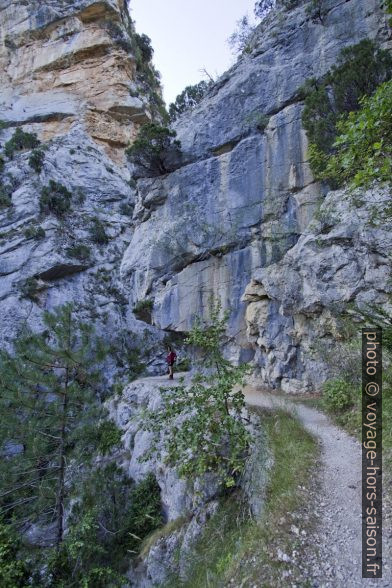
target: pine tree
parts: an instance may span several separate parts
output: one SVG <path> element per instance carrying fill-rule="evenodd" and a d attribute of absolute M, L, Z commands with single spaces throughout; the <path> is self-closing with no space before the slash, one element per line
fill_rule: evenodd
<path fill-rule="evenodd" d="M 59 548 L 64 536 L 66 514 L 75 481 L 82 470 L 91 460 L 97 444 L 100 431 L 99 420 L 105 415 L 98 394 L 99 374 L 96 369 L 97 364 L 103 359 L 105 352 L 101 341 L 93 336 L 93 327 L 77 321 L 72 305 L 68 304 L 44 315 L 45 331 L 40 333 L 26 331 L 15 341 L 12 353 L 0 351 L 0 450 L 3 456 L 0 467 L 0 513 L 6 522 L 24 531 L 33 523 L 52 532 L 51 544 Z"/>

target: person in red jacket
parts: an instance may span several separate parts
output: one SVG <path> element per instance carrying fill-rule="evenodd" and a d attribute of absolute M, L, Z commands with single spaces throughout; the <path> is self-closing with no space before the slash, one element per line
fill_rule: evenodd
<path fill-rule="evenodd" d="M 166 360 L 168 365 L 169 371 L 169 379 L 173 379 L 174 375 L 174 364 L 177 358 L 176 354 L 170 345 L 167 348 L 168 354 Z"/>

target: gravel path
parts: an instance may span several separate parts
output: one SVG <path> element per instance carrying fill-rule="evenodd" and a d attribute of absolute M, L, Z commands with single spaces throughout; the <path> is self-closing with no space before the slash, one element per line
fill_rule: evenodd
<path fill-rule="evenodd" d="M 296 414 L 306 430 L 318 439 L 321 451 L 320 478 L 320 493 L 312 498 L 314 502 L 314 514 L 318 522 L 314 542 L 318 548 L 319 557 L 306 562 L 309 566 L 305 578 L 309 587 L 309 579 L 313 587 L 345 587 L 367 586 L 392 587 L 391 561 L 391 540 L 392 534 L 390 513 L 386 512 L 386 501 L 384 498 L 383 542 L 383 578 L 376 580 L 361 578 L 361 446 L 359 442 L 331 423 L 327 417 L 317 410 L 265 391 L 261 391 L 249 386 L 245 391 L 247 404 L 268 408 L 284 408 Z"/>

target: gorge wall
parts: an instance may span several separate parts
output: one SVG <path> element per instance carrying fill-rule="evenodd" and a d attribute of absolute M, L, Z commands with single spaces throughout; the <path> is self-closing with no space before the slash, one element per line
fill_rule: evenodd
<path fill-rule="evenodd" d="M 388 226 L 376 231 L 367 227 L 368 209 L 352 210 L 349 197 L 328 191 L 313 180 L 307 157 L 307 140 L 301 118 L 303 106 L 300 89 L 306 79 L 323 76 L 336 61 L 342 49 L 369 37 L 385 47 L 390 41 L 386 18 L 378 0 L 325 0 L 326 13 L 322 23 L 308 16 L 306 1 L 291 10 L 273 12 L 257 29 L 250 48 L 229 71 L 219 78 L 200 105 L 174 123 L 183 155 L 177 170 L 164 176 L 131 181 L 123 150 L 136 134 L 138 126 L 152 117 L 152 110 L 143 80 L 138 77 L 133 38 L 135 33 L 123 0 L 27 2 L 0 1 L 1 43 L 0 119 L 5 123 L 0 135 L 2 147 L 17 127 L 36 133 L 46 149 L 42 170 L 38 173 L 29 167 L 29 152 L 21 152 L 6 160 L 1 179 L 11 195 L 11 205 L 0 210 L 1 250 L 0 265 L 1 337 L 6 344 L 24 322 L 38 329 L 42 312 L 70 299 L 77 302 L 81 317 L 98 321 L 99 330 L 125 352 L 130 340 L 154 355 L 166 332 L 186 332 L 195 314 L 206 313 L 211 293 L 230 309 L 228 352 L 233 359 L 254 360 L 259 377 L 267 384 L 291 392 L 320 385 L 326 373 L 322 358 L 309 352 L 316 338 L 331 346 L 337 336 L 331 306 L 364 300 L 385 303 L 388 290 Z M 39 202 L 41 191 L 52 179 L 63 184 L 72 194 L 72 208 L 64 219 L 42 213 Z M 137 320 L 131 310 L 137 302 L 147 299 L 153 300 L 153 326 Z M 334 204 L 339 212 L 326 223 L 313 217 Z M 83 261 L 72 256 L 71 250 L 82 243 L 90 250 Z M 26 228 L 41 226 L 46 234 L 41 240 L 26 236 Z M 159 361 L 147 361 L 150 373 L 159 368 Z M 94 236 L 98 225 L 106 236 L 99 242 Z M 26 284 L 35 291 L 26 297 Z"/>

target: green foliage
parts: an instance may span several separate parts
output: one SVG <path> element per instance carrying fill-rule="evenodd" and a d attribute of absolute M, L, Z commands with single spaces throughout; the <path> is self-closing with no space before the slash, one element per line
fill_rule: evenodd
<path fill-rule="evenodd" d="M 29 277 L 21 284 L 20 288 L 21 296 L 29 299 L 37 303 L 39 299 L 38 295 L 41 289 L 41 287 L 38 279 L 34 277 Z"/>
<path fill-rule="evenodd" d="M 194 85 L 190 85 L 185 88 L 182 93 L 177 96 L 174 103 L 169 104 L 169 113 L 170 121 L 173 122 L 183 113 L 194 108 L 203 98 L 213 83 L 210 81 L 203 80 Z"/>
<path fill-rule="evenodd" d="M 275 6 L 276 4 L 276 0 L 258 0 L 255 5 L 254 10 L 255 15 L 257 18 L 264 19 L 271 11 Z"/>
<path fill-rule="evenodd" d="M 93 327 L 80 322 L 74 315 L 72 305 L 65 305 L 51 313 L 45 312 L 43 318 L 45 329 L 42 333 L 23 332 L 15 341 L 12 355 L 4 350 L 0 354 L 0 384 L 2 391 L 0 402 L 0 447 L 5 448 L 10 440 L 23 450 L 5 458 L 0 465 L 1 490 L 0 495 L 0 515 L 18 525 L 56 523 L 56 544 L 63 542 L 64 516 L 72 497 L 71 479 L 74 483 L 80 474 L 81 464 L 86 468 L 96 452 L 96 444 L 90 433 L 95 431 L 94 421 L 106 415 L 97 395 L 100 375 L 96 370 L 105 355 L 101 340 L 93 338 Z"/>
<path fill-rule="evenodd" d="M 134 208 L 133 207 L 130 203 L 124 202 L 120 204 L 120 214 L 124 215 L 125 216 L 132 216 Z"/>
<path fill-rule="evenodd" d="M 15 131 L 11 139 L 5 143 L 4 148 L 4 152 L 7 157 L 12 158 L 15 152 L 16 151 L 20 151 L 24 149 L 32 149 L 38 146 L 40 142 L 35 134 L 24 132 L 19 126 Z"/>
<path fill-rule="evenodd" d="M 330 155 L 334 149 L 334 144 L 338 130 L 337 126 L 341 116 L 360 109 L 362 97 L 371 95 L 379 85 L 390 78 L 392 74 L 392 58 L 389 52 L 377 48 L 373 41 L 363 40 L 358 44 L 343 50 L 339 58 L 338 64 L 332 68 L 322 80 L 309 79 L 302 89 L 302 93 L 304 97 L 303 125 L 309 138 L 311 149 L 311 163 L 316 179 L 321 179 L 321 175 L 328 160 L 326 156 Z"/>
<path fill-rule="evenodd" d="M 165 174 L 171 171 L 165 160 L 165 155 L 169 149 L 174 147 L 178 149 L 180 146 L 180 141 L 172 141 L 176 135 L 175 131 L 159 125 L 155 123 L 147 123 L 141 127 L 138 137 L 134 142 L 126 151 L 127 156 L 131 162 L 156 175 Z"/>
<path fill-rule="evenodd" d="M 41 212 L 48 214 L 54 214 L 55 216 L 62 217 L 71 210 L 71 203 L 72 195 L 65 186 L 53 180 L 50 180 L 48 186 L 46 186 L 42 189 L 39 202 Z"/>
<path fill-rule="evenodd" d="M 247 365 L 233 366 L 223 356 L 220 348 L 226 329 L 227 316 L 220 318 L 220 305 L 211 305 L 209 321 L 197 319 L 187 339 L 187 343 L 198 348 L 203 357 L 201 364 L 203 368 L 193 378 L 190 386 L 186 386 L 182 380 L 178 386 L 165 390 L 162 396 L 162 407 L 154 412 L 147 411 L 143 420 L 143 428 L 153 433 L 153 441 L 151 447 L 141 459 L 146 461 L 156 454 L 160 455 L 164 452 L 166 463 L 176 467 L 181 477 L 189 477 L 199 476 L 209 472 L 215 472 L 228 487 L 234 486 L 238 477 L 243 470 L 250 440 L 245 413 L 245 401 L 242 389 L 245 376 L 249 369 Z"/>
<path fill-rule="evenodd" d="M 10 207 L 12 204 L 12 202 L 10 194 L 10 190 L 8 186 L 0 186 L 0 210 L 6 208 Z"/>
<path fill-rule="evenodd" d="M 319 22 L 324 25 L 324 20 L 327 13 L 327 9 L 325 5 L 325 0 L 311 0 L 307 7 L 306 12 L 311 18 L 315 22 Z"/>
<path fill-rule="evenodd" d="M 98 218 L 93 218 L 90 228 L 90 234 L 91 238 L 94 243 L 103 245 L 109 243 L 109 237 L 106 233 L 105 228 L 105 224 Z"/>
<path fill-rule="evenodd" d="M 133 312 L 138 319 L 150 324 L 152 319 L 153 301 L 150 299 L 145 299 L 137 302 L 133 308 Z"/>
<path fill-rule="evenodd" d="M 91 248 L 88 246 L 84 244 L 78 244 L 67 248 L 67 255 L 74 258 L 84 261 L 86 261 L 90 259 L 91 253 Z"/>
<path fill-rule="evenodd" d="M 44 150 L 40 149 L 34 149 L 31 154 L 29 158 L 29 164 L 32 169 L 38 173 L 40 173 L 41 172 L 45 156 Z"/>
<path fill-rule="evenodd" d="M 151 62 L 154 52 L 152 47 L 151 40 L 146 34 L 142 34 L 134 33 L 134 39 L 139 50 L 141 55 L 140 56 L 143 61 L 147 62 Z"/>
<path fill-rule="evenodd" d="M 323 386 L 323 405 L 327 411 L 334 412 L 347 408 L 353 404 L 353 393 L 352 386 L 343 379 L 336 379 L 334 380 L 330 380 Z"/>
<path fill-rule="evenodd" d="M 0 521 L 0 575 L 2 588 L 26 588 L 28 584 L 28 570 L 26 565 L 20 558 L 18 554 L 20 543 L 16 535 L 9 526 Z"/>
<path fill-rule="evenodd" d="M 112 463 L 96 470 L 85 480 L 80 490 L 82 496 L 71 512 L 70 531 L 66 536 L 59 552 L 53 552 L 49 566 L 56 588 L 82 587 L 89 588 L 119 588 L 127 583 L 124 574 L 128 571 L 130 559 L 138 554 L 144 538 L 162 524 L 160 492 L 157 482 L 151 474 L 134 486 L 117 465 Z"/>
<path fill-rule="evenodd" d="M 236 22 L 236 28 L 233 32 L 228 39 L 228 43 L 232 50 L 236 54 L 241 54 L 250 50 L 250 44 L 255 28 L 250 22 L 249 18 L 246 14 L 240 19 Z"/>
<path fill-rule="evenodd" d="M 44 229 L 40 226 L 32 226 L 34 225 L 27 227 L 24 232 L 24 236 L 28 239 L 32 239 L 39 240 L 44 238 L 46 234 Z"/>
<path fill-rule="evenodd" d="M 349 181 L 353 187 L 363 186 L 368 187 L 373 181 L 392 182 L 392 80 L 380 86 L 374 95 L 360 100 L 360 111 L 351 113 L 337 122 L 338 135 L 334 144 L 335 153 L 322 165 L 317 164 L 318 173 L 319 177 L 334 185 L 341 185 Z"/>
<path fill-rule="evenodd" d="M 117 427 L 113 421 L 109 420 L 104 420 L 98 425 L 97 430 L 97 449 L 102 455 L 106 455 L 111 452 L 112 449 L 118 447 L 121 443 L 121 438 L 122 434 L 121 430 Z"/>
<path fill-rule="evenodd" d="M 189 357 L 185 357 L 177 361 L 176 365 L 177 369 L 177 371 L 183 372 L 185 371 L 189 371 L 191 368 L 191 361 Z"/>
<path fill-rule="evenodd" d="M 0 154 L 0 174 L 4 171 L 5 163 L 4 159 Z"/>

